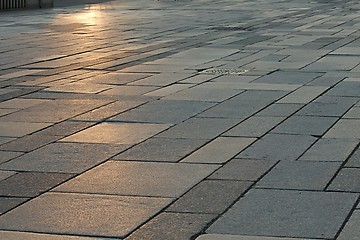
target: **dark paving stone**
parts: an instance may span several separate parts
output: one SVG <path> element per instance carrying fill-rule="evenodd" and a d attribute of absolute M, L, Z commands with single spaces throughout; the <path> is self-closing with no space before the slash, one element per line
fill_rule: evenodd
<path fill-rule="evenodd" d="M 38 132 L 38 134 L 44 135 L 63 136 L 67 136 L 77 132 L 85 129 L 96 124 L 97 123 L 81 122 L 75 122 L 65 121 L 53 125 L 45 129 Z"/>
<path fill-rule="evenodd" d="M 23 154 L 24 153 L 18 152 L 2 151 L 0 151 L 0 164 L 4 163 L 19 156 Z"/>
<path fill-rule="evenodd" d="M 342 191 L 347 192 L 356 192 L 360 193 L 360 168 L 343 168 L 337 175 L 328 188 L 328 190 Z"/>
<path fill-rule="evenodd" d="M 251 182 L 237 181 L 213 180 L 207 180 L 201 182 L 196 186 L 184 195 L 169 207 L 166 211 L 174 212 L 195 213 L 210 213 L 219 214 L 226 210 L 234 201 L 238 198 L 251 186 Z"/>
<path fill-rule="evenodd" d="M 255 187 L 260 188 L 288 189 L 309 190 L 323 190 L 330 181 L 342 164 L 337 162 L 332 163 L 326 162 L 312 162 L 290 161 L 283 161 L 278 164 L 257 183 Z"/>
<path fill-rule="evenodd" d="M 295 160 L 303 154 L 317 139 L 314 137 L 303 135 L 292 135 L 270 134 L 265 135 L 265 136 L 238 155 L 237 157 L 242 158 L 254 159 L 275 160 Z"/>
<path fill-rule="evenodd" d="M 23 172 L 14 175 L 0 182 L 0 195 L 4 196 L 19 197 L 33 197 L 38 195 L 52 188 L 61 183 L 66 181 L 75 175 L 73 174 L 47 173 Z"/>
<path fill-rule="evenodd" d="M 208 140 L 187 139 L 161 138 L 151 138 L 137 145 L 114 157 L 112 159 L 121 160 L 133 160 L 156 161 L 163 161 L 176 162 L 205 144 Z"/>
<path fill-rule="evenodd" d="M 329 117 L 307 116 L 292 116 L 279 125 L 275 129 L 270 132 L 274 133 L 297 134 L 306 135 L 321 136 L 339 119 L 335 117 Z"/>
<path fill-rule="evenodd" d="M 168 213 L 164 212 L 157 216 L 144 225 L 124 240 L 141 240 L 145 239 L 150 240 L 157 240 L 161 239 L 174 240 L 186 240 L 191 239 L 191 237 L 199 233 L 206 227 L 208 223 L 212 221 L 216 216 L 211 214 L 202 214 L 180 213 Z"/>
<path fill-rule="evenodd" d="M 257 160 L 237 159 L 233 159 L 222 167 L 209 177 L 211 179 L 218 179 L 235 180 L 252 181 L 256 181 L 268 171 L 272 167 L 277 163 L 277 161 L 267 160 Z"/>
<path fill-rule="evenodd" d="M 267 75 L 266 75 L 252 82 L 257 83 L 262 83 L 281 84 L 305 84 L 322 75 L 321 73 L 302 72 L 300 71 L 277 71 Z"/>
<path fill-rule="evenodd" d="M 53 143 L 38 149 L 0 165 L 0 169 L 8 170 L 31 171 L 49 172 L 70 173 L 80 173 L 102 162 L 128 148 L 128 145 L 116 145 L 94 144 L 61 143 Z"/>
<path fill-rule="evenodd" d="M 96 236 L 122 238 L 153 216 L 171 202 L 165 198 L 145 198 L 139 197 L 80 194 L 52 193 L 46 193 L 5 214 L 0 217 L 0 228 L 3 230 L 12 230 L 30 232 L 40 232 L 70 235 Z"/>
<path fill-rule="evenodd" d="M 25 136 L 17 139 L 8 143 L 4 144 L 0 146 L 0 150 L 9 151 L 15 151 L 28 152 L 40 147 L 56 141 L 57 140 L 61 138 L 61 136 L 41 135 L 36 133 L 34 134 Z"/>
<path fill-rule="evenodd" d="M 213 106 L 215 103 L 210 103 L 194 101 L 170 100 L 161 100 L 157 101 L 154 101 L 127 112 L 123 113 L 111 118 L 110 120 L 115 121 L 126 121 L 137 122 L 160 123 L 179 123 Z"/>
<path fill-rule="evenodd" d="M 328 95 L 338 96 L 355 97 L 360 97 L 360 82 L 354 81 L 344 81 L 340 83 L 336 85 L 336 86 L 329 90 Z"/>
<path fill-rule="evenodd" d="M 0 215 L 10 210 L 19 205 L 28 200 L 28 198 L 23 198 L 5 197 L 0 197 Z M 1 236 L 1 232 L 0 234 Z"/>
<path fill-rule="evenodd" d="M 256 114 L 259 116 L 271 116 L 286 117 L 290 116 L 304 106 L 304 104 L 273 104 Z"/>
<path fill-rule="evenodd" d="M 353 104 L 350 102 L 344 102 L 330 103 L 326 103 L 312 102 L 314 103 L 310 103 L 303 108 L 298 112 L 297 111 L 296 115 L 313 116 L 341 117 L 343 115 L 350 109 Z"/>
<path fill-rule="evenodd" d="M 240 235 L 270 236 L 285 237 L 314 238 L 334 238 L 357 200 L 358 195 L 347 193 L 336 193 L 324 192 L 269 190 L 255 189 L 250 191 L 241 199 L 226 213 L 215 222 L 207 231 L 209 233 L 218 233 Z"/>

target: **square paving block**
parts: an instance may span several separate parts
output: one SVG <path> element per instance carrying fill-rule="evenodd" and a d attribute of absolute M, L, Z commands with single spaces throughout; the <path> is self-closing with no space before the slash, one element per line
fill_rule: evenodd
<path fill-rule="evenodd" d="M 274 134 L 267 134 L 262 138 L 258 141 L 253 144 L 236 157 L 243 158 L 255 159 L 276 160 L 295 160 L 303 154 L 317 139 L 314 137 L 303 135 L 296 135 Z"/>
<path fill-rule="evenodd" d="M 241 199 L 227 212 L 216 221 L 207 231 L 207 233 L 259 236 L 293 237 L 296 238 L 334 238 L 357 200 L 358 194 L 326 192 L 267 190 L 255 189 L 250 191 Z"/>
<path fill-rule="evenodd" d="M 58 234 L 81 235 L 91 236 L 122 237 L 128 234 L 155 214 L 167 205 L 171 200 L 163 198 L 146 198 L 140 197 L 110 196 L 82 194 L 47 193 L 9 212 L 0 217 L 0 228 L 3 230 L 10 230 L 34 232 L 42 232 Z"/>
<path fill-rule="evenodd" d="M 0 165 L 0 169 L 9 170 L 27 171 L 46 172 L 73 173 L 79 173 L 91 168 L 96 165 L 104 161 L 126 149 L 130 146 L 126 145 L 117 145 L 70 143 L 53 143 L 40 148 Z"/>
<path fill-rule="evenodd" d="M 346 224 L 344 228 L 337 239 L 338 240 L 360 240 L 360 212 L 359 210 L 355 210 L 357 211 L 354 211 L 349 220 Z"/>
<path fill-rule="evenodd" d="M 309 190 L 323 190 L 330 181 L 340 167 L 342 163 L 334 162 L 313 162 L 291 161 L 282 161 L 278 164 L 257 183 L 255 187 L 260 188 L 288 189 Z"/>
<path fill-rule="evenodd" d="M 326 138 L 347 138 L 360 139 L 360 119 L 341 119 L 323 136 Z"/>
<path fill-rule="evenodd" d="M 0 122 L 0 136 L 9 137 L 21 137 L 52 125 L 53 124 L 45 123 L 32 123 L 26 122 L 28 123 L 22 122 Z"/>
<path fill-rule="evenodd" d="M 61 141 L 66 142 L 73 142 L 96 143 L 119 144 L 135 144 L 145 140 L 162 131 L 170 127 L 170 125 L 162 124 L 151 124 L 129 123 L 101 123 L 99 124 L 72 135 L 61 140 Z"/>
<path fill-rule="evenodd" d="M 360 193 L 360 169 L 358 168 L 343 168 L 338 174 L 332 182 L 328 188 L 328 190 L 342 191 L 347 192 L 355 192 Z"/>
<path fill-rule="evenodd" d="M 24 232 L 4 231 L 0 231 L 0 236 L 5 239 L 8 240 L 20 240 L 18 239 L 25 240 L 104 240 L 104 238 L 83 237 L 77 236 L 72 236 L 58 235 L 50 234 L 30 233 Z M 113 238 L 112 238 L 112 239 L 116 240 Z"/>
<path fill-rule="evenodd" d="M 95 193 L 144 196 L 173 197 L 178 197 L 216 170 L 219 166 L 213 165 L 169 163 L 124 162 L 111 161 L 99 166 L 56 188 L 55 191 L 72 192 Z"/>

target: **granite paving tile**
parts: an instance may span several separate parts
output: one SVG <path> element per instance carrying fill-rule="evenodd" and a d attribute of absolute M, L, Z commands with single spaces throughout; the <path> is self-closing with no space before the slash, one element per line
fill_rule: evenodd
<path fill-rule="evenodd" d="M 173 84 L 151 92 L 145 94 L 145 96 L 146 96 L 165 97 L 166 96 L 182 91 L 190 88 L 195 86 L 195 84 L 189 84 L 181 83 L 179 84 Z"/>
<path fill-rule="evenodd" d="M 210 176 L 209 175 L 209 179 L 233 180 L 248 181 L 257 181 L 261 177 L 275 165 L 278 161 L 268 160 L 246 159 L 233 159 L 227 163 Z"/>
<path fill-rule="evenodd" d="M 155 74 L 149 77 L 134 81 L 130 83 L 129 84 L 129 85 L 148 86 L 165 86 L 178 82 L 182 80 L 190 77 L 194 75 L 190 74 L 178 73 L 170 73 L 172 74 L 167 73 L 164 73 L 160 74 Z"/>
<path fill-rule="evenodd" d="M 193 153 L 182 160 L 181 162 L 202 163 L 213 163 L 213 164 L 226 162 L 250 145 L 257 139 L 253 138 L 249 138 L 227 137 L 219 137 L 214 140 L 199 149 Z"/>
<path fill-rule="evenodd" d="M 247 190 L 251 186 L 251 182 L 239 181 L 210 180 L 206 180 L 201 182 L 188 192 L 168 207 L 166 211 L 172 212 L 195 213 L 207 213 L 220 214 L 224 211 Z"/>
<path fill-rule="evenodd" d="M 359 142 L 359 141 L 351 139 L 340 139 L 322 138 L 317 141 L 314 145 L 299 158 L 299 160 L 310 161 L 344 162 L 355 148 Z"/>
<path fill-rule="evenodd" d="M 19 156 L 23 154 L 22 152 L 18 152 L 4 151 L 0 151 L 0 164 L 4 163 Z"/>
<path fill-rule="evenodd" d="M 0 235 L 4 237 L 7 240 L 15 240 L 19 239 L 28 240 L 100 240 L 104 238 L 83 237 L 77 236 L 75 236 L 57 235 L 51 234 L 44 234 L 34 233 L 24 232 L 4 231 L 0 231 Z"/>
<path fill-rule="evenodd" d="M 163 208 L 169 204 L 170 200 L 165 198 L 152 198 L 121 196 L 97 195 L 65 193 L 47 193 L 36 198 L 5 214 L 0 217 L 0 226 L 2 230 L 11 230 L 33 232 L 75 235 L 116 237 L 121 238 L 128 234 Z"/>
<path fill-rule="evenodd" d="M 356 194 L 346 193 L 299 191 L 293 191 L 252 189 L 241 199 L 226 213 L 217 220 L 206 232 L 209 233 L 258 236 L 271 236 L 301 238 L 334 238 L 349 214 L 358 197 Z"/>
<path fill-rule="evenodd" d="M 0 170 L 0 182 L 5 179 L 12 176 L 13 175 L 17 173 L 18 172 L 10 171 L 6 171 Z"/>
<path fill-rule="evenodd" d="M 77 82 L 60 85 L 50 87 L 45 89 L 47 91 L 62 92 L 81 93 L 94 93 L 94 94 L 102 92 L 111 88 L 112 87 L 107 85 L 95 84 L 83 83 L 80 81 L 81 82 Z"/>
<path fill-rule="evenodd" d="M 200 236 L 195 240 L 316 240 L 307 238 L 306 239 L 302 238 L 293 238 L 281 237 L 277 237 L 257 236 L 251 236 L 237 235 L 217 234 L 205 234 Z"/>
<path fill-rule="evenodd" d="M 341 232 L 337 239 L 340 240 L 345 240 L 349 239 L 358 240 L 360 239 L 360 228 L 358 227 L 360 223 L 360 211 L 356 210 L 358 211 L 354 211 L 349 220 L 346 224 L 344 228 Z"/>
<path fill-rule="evenodd" d="M 279 125 L 271 131 L 272 133 L 295 134 L 321 136 L 339 119 L 335 117 L 329 117 L 307 116 L 292 116 Z"/>
<path fill-rule="evenodd" d="M 270 189 L 268 188 L 279 189 L 287 189 L 310 190 L 323 190 L 330 181 L 337 171 L 341 166 L 341 163 L 315 162 L 289 161 L 283 161 L 278 164 L 257 183 L 255 187 L 258 188 L 263 188 Z"/>
<path fill-rule="evenodd" d="M 101 123 L 91 127 L 69 136 L 61 140 L 62 142 L 93 143 L 120 144 L 127 144 L 129 145 L 138 143 L 147 139 L 170 127 L 170 125 L 162 124 L 152 124 L 130 123 Z"/>
<path fill-rule="evenodd" d="M 351 107 L 353 104 L 349 102 L 326 103 L 315 102 L 313 102 L 306 105 L 306 106 L 296 113 L 296 115 L 313 116 L 319 116 L 336 117 L 340 117 L 346 113 Z"/>
<path fill-rule="evenodd" d="M 336 96 L 355 97 L 360 97 L 360 81 L 342 81 L 331 89 L 329 91 L 327 94 L 329 95 Z"/>
<path fill-rule="evenodd" d="M 151 240 L 163 239 L 172 240 L 186 240 L 191 239 L 191 237 L 197 234 L 206 227 L 208 223 L 212 221 L 216 216 L 212 214 L 204 214 L 182 213 L 166 213 L 160 213 L 160 214 L 145 224 L 129 236 L 124 239 L 129 240 L 140 240 L 144 239 Z"/>
<path fill-rule="evenodd" d="M 291 93 L 285 97 L 279 100 L 277 103 L 297 103 L 302 104 L 300 103 L 306 104 L 310 102 L 319 96 L 323 93 L 329 88 L 325 86 L 304 86 L 300 88 Z"/>
<path fill-rule="evenodd" d="M 325 71 L 330 70 L 347 71 L 352 69 L 357 65 L 359 64 L 359 60 L 357 57 L 353 56 L 338 56 L 328 55 L 309 65 L 304 68 L 303 69 L 307 71 Z"/>
<path fill-rule="evenodd" d="M 153 101 L 139 107 L 126 112 L 115 116 L 109 119 L 112 121 L 125 121 L 138 122 L 161 123 L 179 123 L 215 105 L 214 103 L 195 101 L 169 100 L 159 100 L 157 101 Z"/>
<path fill-rule="evenodd" d="M 28 134 L 38 131 L 51 125 L 52 124 L 46 123 L 33 123 L 13 122 L 1 122 L 0 120 L 0 135 L 6 137 L 22 137 Z"/>
<path fill-rule="evenodd" d="M 0 108 L 11 109 L 23 109 L 35 106 L 41 104 L 51 101 L 52 100 L 36 99 L 29 99 L 15 98 L 17 99 L 13 99 L 6 101 L 0 103 Z"/>
<path fill-rule="evenodd" d="M 112 158 L 114 160 L 129 160 L 152 161 L 158 161 L 177 162 L 181 159 L 189 154 L 199 148 L 207 142 L 207 140 L 193 139 L 161 138 L 153 137 L 129 149 L 124 152 L 117 155 Z"/>
<path fill-rule="evenodd" d="M 109 161 L 56 188 L 55 191 L 72 192 L 95 193 L 126 195 L 166 197 L 178 197 L 180 196 L 209 175 L 219 167 L 215 165 L 165 163 L 135 162 L 131 162 Z"/>
<path fill-rule="evenodd" d="M 123 151 L 129 147 L 128 145 L 91 144 L 79 143 L 52 143 L 9 161 L 0 165 L 0 169 L 6 170 L 25 171 L 47 172 L 68 173 L 80 173 L 91 168 L 96 165 Z"/>
<path fill-rule="evenodd" d="M 284 84 L 305 84 L 322 75 L 321 73 L 311 72 L 291 71 L 277 71 L 267 75 L 266 75 L 257 79 L 253 82 L 259 83 Z"/>
<path fill-rule="evenodd" d="M 37 132 L 37 134 L 41 135 L 50 136 L 65 136 L 70 135 L 77 132 L 85 129 L 96 124 L 95 122 L 80 122 L 62 121 L 64 122 L 57 123 Z"/>
<path fill-rule="evenodd" d="M 57 140 L 61 138 L 61 136 L 49 136 L 36 133 L 33 134 L 25 136 L 4 144 L 0 146 L 0 150 L 7 151 L 29 152 L 30 151 L 56 141 Z"/>
<path fill-rule="evenodd" d="M 103 95 L 142 95 L 149 92 L 159 89 L 159 87 L 149 86 L 133 86 L 125 85 L 123 86 L 113 86 L 111 89 L 107 90 L 104 91 L 99 94 Z"/>
<path fill-rule="evenodd" d="M 343 118 L 354 119 L 360 119 L 360 107 L 354 107 L 352 108 L 345 114 Z"/>
<path fill-rule="evenodd" d="M 297 135 L 275 134 L 267 134 L 258 141 L 253 144 L 248 148 L 238 155 L 236 157 L 243 158 L 255 159 L 274 160 L 295 160 L 299 158 L 317 139 L 315 137 L 304 135 Z M 274 151 L 275 148 L 278 151 Z"/>
<path fill-rule="evenodd" d="M 351 167 L 360 168 L 360 151 L 358 147 L 353 153 L 349 159 L 348 160 L 345 166 L 347 167 Z"/>
<path fill-rule="evenodd" d="M 0 109 L 0 117 L 3 116 L 10 114 L 14 112 L 18 111 L 18 109 Z"/>
<path fill-rule="evenodd" d="M 52 173 L 28 172 L 20 172 L 9 177 L 4 180 L 0 181 L 0 195 L 10 197 L 34 197 L 52 188 L 61 183 L 66 181 L 74 176 L 74 174 Z"/>
<path fill-rule="evenodd" d="M 28 198 L 8 197 L 0 197 L 0 215 L 14 208 L 28 200 Z M 0 230 L 0 235 L 3 236 L 1 231 Z"/>
<path fill-rule="evenodd" d="M 285 119 L 284 117 L 261 116 L 254 115 L 256 116 L 251 117 L 247 119 L 228 131 L 223 134 L 223 136 L 231 136 L 252 137 L 261 137 Z"/>
<path fill-rule="evenodd" d="M 358 168 L 344 168 L 340 170 L 340 171 L 327 189 L 328 190 L 338 191 L 349 192 L 360 192 L 360 184 L 359 186 L 360 178 L 360 169 Z"/>
<path fill-rule="evenodd" d="M 340 119 L 324 136 L 324 138 L 345 138 L 356 139 L 360 139 L 360 119 Z"/>
<path fill-rule="evenodd" d="M 239 120 L 233 119 L 211 118 L 192 118 L 178 124 L 167 130 L 159 134 L 158 137 L 167 138 L 180 138 L 203 139 L 210 139 L 214 138 L 218 136 L 225 131 L 229 129 L 235 125 L 239 122 Z"/>

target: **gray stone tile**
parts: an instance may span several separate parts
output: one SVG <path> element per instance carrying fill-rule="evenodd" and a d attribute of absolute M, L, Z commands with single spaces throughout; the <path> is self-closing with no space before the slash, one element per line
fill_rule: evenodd
<path fill-rule="evenodd" d="M 358 168 L 344 168 L 340 170 L 340 171 L 332 182 L 328 188 L 328 190 L 342 191 L 347 192 L 360 192 L 360 184 L 359 186 L 360 178 L 360 169 Z"/>
<path fill-rule="evenodd" d="M 148 86 L 132 86 L 127 85 L 123 86 L 114 86 L 110 89 L 102 92 L 98 94 L 105 95 L 142 95 L 144 94 L 155 90 L 159 88 L 158 87 Z"/>
<path fill-rule="evenodd" d="M 163 73 L 161 74 L 155 74 L 149 77 L 148 77 L 138 80 L 132 82 L 128 85 L 150 86 L 165 86 L 178 82 L 182 80 L 190 77 L 194 75 L 190 74 L 176 73 Z"/>
<path fill-rule="evenodd" d="M 335 96 L 357 97 L 360 97 L 360 81 L 343 81 L 331 89 L 329 91 L 327 94 Z"/>
<path fill-rule="evenodd" d="M 312 116 L 319 116 L 336 117 L 340 117 L 346 113 L 351 107 L 353 104 L 350 102 L 346 102 L 328 103 L 312 102 L 307 105 L 295 114 L 297 115 Z"/>
<path fill-rule="evenodd" d="M 346 240 L 350 239 L 355 240 L 359 240 L 360 238 L 360 230 L 359 226 L 360 222 L 360 211 L 356 210 L 358 211 L 354 211 L 349 220 L 346 224 L 344 228 L 341 232 L 337 239 L 340 240 Z"/>
<path fill-rule="evenodd" d="M 120 238 L 128 234 L 140 225 L 153 216 L 164 207 L 169 204 L 170 200 L 163 198 L 152 198 L 99 195 L 79 194 L 47 193 L 9 212 L 0 217 L 0 227 L 4 230 L 11 230 L 33 232 L 42 232 L 60 234 L 95 236 L 117 237 Z M 104 213 L 106 213 L 106 217 L 104 219 Z"/>
<path fill-rule="evenodd" d="M 126 145 L 119 145 L 87 144 L 65 143 L 53 143 L 38 149 L 0 165 L 0 169 L 9 170 L 27 171 L 48 172 L 71 173 L 80 173 L 93 167 L 126 149 L 130 146 Z"/>
<path fill-rule="evenodd" d="M 5 179 L 8 178 L 17 173 L 18 172 L 10 171 L 6 171 L 0 170 L 0 182 Z"/>
<path fill-rule="evenodd" d="M 265 116 L 282 117 L 286 117 L 290 116 L 296 112 L 305 105 L 303 104 L 288 104 L 284 103 L 286 104 L 273 104 L 269 106 L 263 110 L 256 114 L 259 116 Z"/>
<path fill-rule="evenodd" d="M 153 124 L 131 123 L 101 123 L 84 130 L 62 139 L 61 142 L 94 143 L 117 144 L 135 144 L 145 140 L 149 138 L 170 127 L 170 125 L 164 124 Z"/>
<path fill-rule="evenodd" d="M 321 136 L 339 119 L 335 117 L 329 117 L 307 116 L 292 116 L 279 125 L 275 129 L 271 131 L 272 133 L 295 134 L 306 135 Z"/>
<path fill-rule="evenodd" d="M 70 135 L 77 132 L 85 129 L 96 124 L 95 122 L 75 122 L 66 121 L 58 123 L 57 123 L 49 127 L 38 132 L 38 134 L 44 135 L 57 136 L 65 136 Z"/>
<path fill-rule="evenodd" d="M 34 123 L 26 122 L 28 123 L 18 122 L 0 122 L 0 135 L 6 137 L 21 137 L 47 127 L 51 125 L 52 124 L 44 123 Z"/>
<path fill-rule="evenodd" d="M 0 145 L 14 140 L 17 138 L 15 137 L 4 137 L 0 136 Z"/>
<path fill-rule="evenodd" d="M 345 161 L 358 144 L 358 140 L 346 139 L 332 139 L 320 139 L 307 151 L 298 160 L 313 161 L 324 161 L 341 162 Z"/>
<path fill-rule="evenodd" d="M 163 239 L 172 240 L 187 240 L 200 232 L 206 227 L 208 223 L 212 221 L 216 216 L 211 214 L 202 214 L 180 213 L 165 213 L 160 214 L 153 219 L 148 222 L 136 231 L 126 238 L 126 240 L 144 240 L 142 239 L 153 240 Z"/>
<path fill-rule="evenodd" d="M 54 142 L 62 137 L 60 136 L 43 135 L 39 134 L 35 133 L 36 134 L 27 135 L 23 137 L 17 139 L 8 143 L 6 143 L 0 146 L 0 150 L 7 151 L 14 151 L 28 152 L 53 142 Z"/>
<path fill-rule="evenodd" d="M 237 181 L 211 180 L 207 180 L 201 182 L 188 192 L 167 208 L 166 211 L 174 212 L 203 213 L 210 213 L 219 214 L 223 212 L 249 188 L 251 184 L 251 182 Z"/>
<path fill-rule="evenodd" d="M 255 189 L 250 191 L 241 199 L 226 213 L 215 222 L 207 231 L 209 233 L 241 235 L 251 235 L 285 237 L 306 238 L 334 238 L 337 232 L 338 232 L 357 199 L 357 195 L 348 193 L 313 192 L 309 191 L 297 191 L 267 190 Z"/>
<path fill-rule="evenodd" d="M 160 100 L 151 102 L 137 108 L 113 117 L 109 120 L 116 121 L 126 121 L 137 122 L 160 123 L 179 123 L 215 105 L 214 104 L 205 102 L 189 101 L 167 100 Z"/>
<path fill-rule="evenodd" d="M 216 170 L 219 166 L 213 165 L 166 163 L 123 162 L 114 161 L 110 161 L 99 166 L 60 186 L 55 189 L 55 191 L 97 193 L 125 195 L 168 197 L 178 197 Z"/>
<path fill-rule="evenodd" d="M 218 234 L 205 234 L 200 236 L 195 240 L 312 240 L 308 238 L 307 239 L 301 238 L 293 238 L 281 237 L 277 237 L 257 236 L 250 236 L 238 235 Z"/>
<path fill-rule="evenodd" d="M 23 172 L 15 174 L 9 177 L 4 180 L 0 181 L 0 195 L 4 196 L 13 197 L 34 197 L 56 186 L 57 185 L 66 181 L 74 176 L 74 174 L 50 173 Z"/>
<path fill-rule="evenodd" d="M 315 162 L 287 161 L 282 161 L 278 164 L 257 183 L 255 187 L 258 188 L 287 189 L 310 190 L 323 190 L 330 181 L 340 167 L 342 163 Z"/>
<path fill-rule="evenodd" d="M 18 109 L 0 109 L 0 117 L 3 116 L 10 114 L 14 112 L 18 111 Z"/>
<path fill-rule="evenodd" d="M 11 197 L 0 197 L 0 215 L 12 209 L 28 200 L 28 198 L 21 198 L 15 197 L 17 198 Z M 1 231 L 0 230 L 0 235 L 3 236 Z"/>
<path fill-rule="evenodd" d="M 0 231 L 0 234 L 4 239 L 9 240 L 16 240 L 20 239 L 25 240 L 100 240 L 104 238 L 83 237 L 77 236 L 53 235 L 55 234 L 46 234 L 32 233 L 24 232 L 4 231 Z"/>
<path fill-rule="evenodd" d="M 225 133 L 222 135 L 227 136 L 231 136 L 252 137 L 260 137 L 265 134 L 285 119 L 284 117 L 280 117 L 260 116 L 253 116 L 242 122 L 236 126 Z"/>
<path fill-rule="evenodd" d="M 278 161 L 264 160 L 259 160 L 237 159 L 233 159 L 222 167 L 209 177 L 209 179 L 237 180 L 248 181 L 257 181 L 261 177 L 275 165 Z"/>
<path fill-rule="evenodd" d="M 355 119 L 360 119 L 360 107 L 354 107 L 350 109 L 344 116 L 344 118 Z"/>
<path fill-rule="evenodd" d="M 207 140 L 191 139 L 162 138 L 153 137 L 133 147 L 118 155 L 113 157 L 112 159 L 117 160 L 130 160 L 153 161 L 161 161 L 176 162 L 189 154 L 199 148 L 207 142 Z"/>
<path fill-rule="evenodd" d="M 196 85 L 194 84 L 187 84 L 182 83 L 178 84 L 173 84 L 151 92 L 145 94 L 145 96 L 162 97 L 164 97 L 190 88 Z"/>
<path fill-rule="evenodd" d="M 211 118 L 191 118 L 159 134 L 158 137 L 167 138 L 181 138 L 204 139 L 211 139 L 216 137 L 235 125 L 239 122 L 239 120 L 233 119 Z"/>
<path fill-rule="evenodd" d="M 226 162 L 243 150 L 251 144 L 257 139 L 253 138 L 249 138 L 227 137 L 219 137 L 204 146 L 185 158 L 180 162 L 204 163 L 222 163 Z"/>
<path fill-rule="evenodd" d="M 351 156 L 348 160 L 345 166 L 347 167 L 351 167 L 360 168 L 360 150 L 358 147 L 356 150 Z"/>
<path fill-rule="evenodd" d="M 270 134 L 265 135 L 265 136 L 238 155 L 237 157 L 242 158 L 256 159 L 273 160 L 295 160 L 299 158 L 317 139 L 314 137 L 303 135 L 292 135 Z M 273 150 L 276 149 L 276 151 Z"/>
<path fill-rule="evenodd" d="M 277 102 L 278 103 L 291 103 L 306 104 L 310 102 L 320 95 L 328 89 L 328 87 L 324 86 L 304 86 L 300 88 L 291 93 Z"/>
<path fill-rule="evenodd" d="M 261 83 L 282 84 L 305 84 L 322 75 L 321 73 L 302 72 L 300 71 L 277 71 L 270 74 L 264 76 L 255 80 L 254 82 Z"/>
<path fill-rule="evenodd" d="M 116 85 L 121 85 L 141 79 L 151 76 L 150 74 L 143 74 L 131 73 L 113 72 L 109 72 L 109 73 L 97 75 L 87 79 L 87 82 L 95 84 L 99 84 Z"/>
<path fill-rule="evenodd" d="M 22 152 L 16 152 L 4 151 L 0 151 L 0 164 L 4 163 L 23 154 Z"/>
<path fill-rule="evenodd" d="M 340 119 L 324 136 L 324 138 L 343 138 L 360 139 L 360 119 Z"/>
<path fill-rule="evenodd" d="M 357 57 L 351 56 L 334 56 L 328 55 L 315 62 L 304 68 L 304 70 L 308 70 L 313 71 L 311 70 L 318 71 L 335 70 L 339 70 L 344 71 L 353 69 L 355 66 L 359 64 L 359 60 Z"/>

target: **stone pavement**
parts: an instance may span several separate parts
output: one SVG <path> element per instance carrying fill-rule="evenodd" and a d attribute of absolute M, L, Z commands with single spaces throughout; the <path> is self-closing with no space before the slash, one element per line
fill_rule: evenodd
<path fill-rule="evenodd" d="M 96 4 L 70 5 L 65 3 L 52 9 L 0 12 L 0 239 L 68 240 L 72 239 L 179 240 L 308 240 L 321 239 L 360 240 L 360 232 L 360 3 L 356 0 L 133 0 L 118 0 Z"/>

